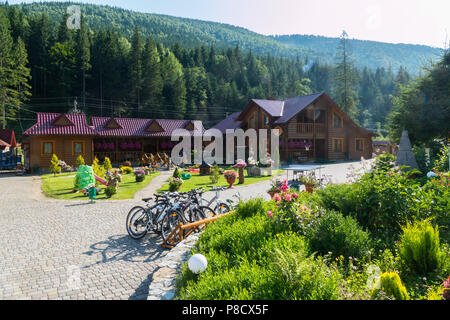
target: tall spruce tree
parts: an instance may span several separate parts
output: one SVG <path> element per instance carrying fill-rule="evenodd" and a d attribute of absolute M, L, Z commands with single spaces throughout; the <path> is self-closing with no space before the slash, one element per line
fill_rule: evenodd
<path fill-rule="evenodd" d="M 132 102 L 136 104 L 137 115 L 139 116 L 140 106 L 141 102 L 142 82 L 142 58 L 143 48 L 141 32 L 136 24 L 135 28 L 131 43 L 131 48 L 129 56 L 129 69 L 130 89 L 130 93 Z"/>
<path fill-rule="evenodd" d="M 335 71 L 333 96 L 334 96 L 337 103 L 347 114 L 355 120 L 357 120 L 359 110 L 357 104 L 356 79 L 357 81 L 354 64 L 352 57 L 352 53 L 349 46 L 348 35 L 344 29 L 340 37 L 340 42 L 337 50 Z"/>
<path fill-rule="evenodd" d="M 151 110 L 157 108 L 158 104 L 162 104 L 162 97 L 163 81 L 161 73 L 159 53 L 158 53 L 156 45 L 153 39 L 149 37 L 146 42 L 143 53 L 142 62 L 142 100 L 144 105 L 149 105 Z"/>

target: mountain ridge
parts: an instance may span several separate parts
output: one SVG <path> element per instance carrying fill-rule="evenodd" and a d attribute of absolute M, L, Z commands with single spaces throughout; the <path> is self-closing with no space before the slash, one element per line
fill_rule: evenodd
<path fill-rule="evenodd" d="M 128 38 L 130 38 L 136 24 L 140 26 L 141 32 L 146 36 L 151 35 L 158 41 L 170 46 L 177 42 L 186 47 L 191 47 L 203 45 L 212 46 L 221 49 L 238 45 L 245 51 L 251 51 L 259 55 L 264 55 L 268 54 L 293 59 L 297 57 L 330 64 L 334 62 L 334 56 L 339 38 L 321 36 L 296 34 L 292 35 L 263 35 L 240 26 L 223 23 L 160 14 L 140 12 L 115 6 L 91 4 L 72 2 L 35 2 L 27 4 L 18 4 L 14 5 L 31 14 L 39 14 L 46 12 L 54 22 L 59 23 L 67 7 L 71 5 L 79 5 L 85 18 L 86 23 L 92 30 L 111 27 L 117 29 Z M 368 40 L 350 39 L 356 66 L 361 69 L 367 67 L 373 70 L 379 67 L 392 68 L 397 71 L 400 66 L 404 67 L 410 72 L 416 75 L 420 73 L 421 67 L 428 64 L 430 60 L 437 60 L 443 49 L 417 44 L 397 44 Z"/>

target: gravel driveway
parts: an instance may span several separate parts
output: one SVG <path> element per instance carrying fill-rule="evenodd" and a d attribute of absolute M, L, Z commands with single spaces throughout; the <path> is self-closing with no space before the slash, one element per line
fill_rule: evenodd
<path fill-rule="evenodd" d="M 91 204 L 87 201 L 70 201 L 45 199 L 40 192 L 40 178 L 29 176 L 0 176 L 0 299 L 147 299 L 148 286 L 156 267 L 168 252 L 160 247 L 160 238 L 150 234 L 140 241 L 135 241 L 128 236 L 125 227 L 126 215 L 131 207 L 141 204 L 140 197 L 149 196 L 157 190 L 170 173 L 165 171 L 151 182 L 149 186 L 142 190 L 131 200 L 101 201 Z M 221 198 L 230 197 L 239 190 L 243 199 L 258 197 L 270 198 L 266 192 L 270 184 L 269 180 L 263 182 L 235 188 L 222 193 Z M 328 165 L 322 172 L 336 176 L 336 182 L 344 182 L 345 170 L 350 163 L 344 164 Z"/>

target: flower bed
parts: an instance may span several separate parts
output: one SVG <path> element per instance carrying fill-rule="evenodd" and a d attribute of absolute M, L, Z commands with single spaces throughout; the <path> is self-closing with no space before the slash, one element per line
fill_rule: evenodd
<path fill-rule="evenodd" d="M 177 283 L 177 299 L 434 299 L 448 298 L 450 267 L 449 239 L 446 232 L 449 225 L 449 211 L 450 201 L 448 174 L 438 173 L 423 184 L 388 163 L 387 167 L 376 161 L 375 167 L 359 175 L 353 184 L 331 185 L 312 194 L 295 192 L 281 188 L 282 183 L 274 183 L 274 187 L 278 192 L 271 201 L 256 199 L 239 204 L 236 212 L 210 225 L 200 237 L 192 253 L 204 254 L 208 261 L 208 269 L 199 275 L 192 274 L 185 264 Z"/>

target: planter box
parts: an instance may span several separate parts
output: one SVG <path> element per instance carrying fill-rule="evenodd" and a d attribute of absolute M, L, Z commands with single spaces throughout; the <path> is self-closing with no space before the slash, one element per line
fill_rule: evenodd
<path fill-rule="evenodd" d="M 248 167 L 247 170 L 247 175 L 250 176 L 272 176 L 272 167 Z"/>

